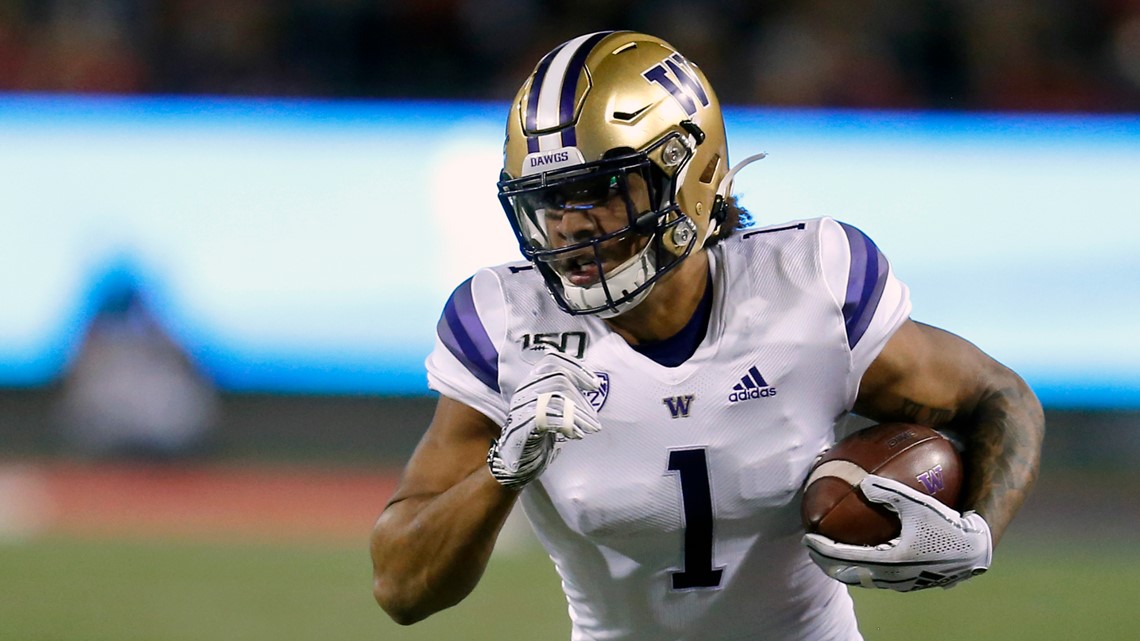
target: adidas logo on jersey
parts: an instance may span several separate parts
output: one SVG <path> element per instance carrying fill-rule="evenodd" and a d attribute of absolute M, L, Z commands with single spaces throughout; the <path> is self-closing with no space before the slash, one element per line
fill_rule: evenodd
<path fill-rule="evenodd" d="M 756 367 L 752 366 L 745 375 L 741 378 L 741 382 L 734 385 L 728 399 L 732 403 L 741 402 L 761 398 L 767 398 L 776 395 L 777 390 L 766 382 Z"/>

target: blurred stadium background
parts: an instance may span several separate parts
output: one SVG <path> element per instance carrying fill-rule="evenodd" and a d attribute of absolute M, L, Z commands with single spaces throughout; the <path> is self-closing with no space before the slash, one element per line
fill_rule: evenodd
<path fill-rule="evenodd" d="M 959 332 L 1025 375 L 1046 404 L 1049 426 L 1041 482 L 1009 534 L 991 575 L 949 592 L 906 596 L 857 593 L 866 638 L 1134 639 L 1133 599 L 1140 596 L 1140 423 L 1140 3 L 1133 0 L 891 0 L 682 1 L 632 2 L 270 0 L 0 0 L 0 481 L 0 639 L 560 639 L 569 630 L 556 578 L 521 522 L 509 527 L 484 581 L 467 602 L 417 627 L 397 629 L 370 600 L 366 536 L 434 407 L 422 370 L 439 310 L 451 289 L 479 265 L 513 259 L 516 251 L 494 195 L 504 107 L 540 55 L 574 34 L 613 27 L 649 31 L 670 40 L 707 71 L 725 104 L 734 157 L 764 150 L 772 156 L 737 179 L 744 202 L 762 222 L 830 214 L 861 226 L 875 238 L 913 291 L 916 318 Z M 494 616 L 510 603 L 519 620 Z"/>

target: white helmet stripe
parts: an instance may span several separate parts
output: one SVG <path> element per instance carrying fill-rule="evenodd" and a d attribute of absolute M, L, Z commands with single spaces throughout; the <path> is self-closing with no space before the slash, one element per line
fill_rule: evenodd
<path fill-rule="evenodd" d="M 553 132 L 555 133 L 545 134 L 538 137 L 539 145 L 538 151 L 542 152 L 548 152 L 557 150 L 562 148 L 562 140 L 559 132 Z"/>
<path fill-rule="evenodd" d="M 536 129 L 541 130 L 556 127 L 560 125 L 559 111 L 562 86 L 565 80 L 566 72 L 573 55 L 588 36 L 581 36 L 570 41 L 558 51 L 547 70 L 538 95 Z"/>
<path fill-rule="evenodd" d="M 604 31 L 582 35 L 561 45 L 542 59 L 537 68 L 527 96 L 524 132 L 527 136 L 528 154 L 575 146 L 576 138 L 572 124 L 574 116 L 574 99 L 578 81 L 588 55 L 599 42 L 614 32 Z M 535 136 L 535 132 L 557 130 L 557 132 Z"/>

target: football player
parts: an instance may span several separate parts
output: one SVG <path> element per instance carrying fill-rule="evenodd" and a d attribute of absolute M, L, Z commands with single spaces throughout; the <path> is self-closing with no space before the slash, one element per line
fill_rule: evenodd
<path fill-rule="evenodd" d="M 436 413 L 371 535 L 375 598 L 396 622 L 410 624 L 462 600 L 477 584 L 507 514 L 519 502 L 561 575 L 575 640 L 750 639 L 859 640 L 860 636 L 845 583 L 904 591 L 953 584 L 988 569 L 992 551 L 1035 478 L 1043 432 L 1042 410 L 1020 377 L 953 334 L 910 320 L 910 297 L 883 254 L 860 229 L 826 218 L 748 228 L 731 192 L 733 178 L 719 102 L 701 70 L 661 39 L 632 32 L 602 32 L 571 39 L 542 58 L 510 107 L 499 195 L 526 260 L 484 269 L 457 287 L 443 311 L 427 366 L 430 386 L 440 393 Z M 881 547 L 848 546 L 804 533 L 798 516 L 802 485 L 815 458 L 835 441 L 843 419 L 851 412 L 879 421 L 917 422 L 958 433 L 968 462 L 966 511 L 960 513 L 891 481 L 870 475 L 862 484 L 867 495 L 902 514 L 903 535 Z"/>

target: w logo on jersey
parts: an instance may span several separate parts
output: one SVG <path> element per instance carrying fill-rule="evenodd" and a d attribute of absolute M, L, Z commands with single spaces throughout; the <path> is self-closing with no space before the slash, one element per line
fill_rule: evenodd
<path fill-rule="evenodd" d="M 697 113 L 697 101 L 705 108 L 710 104 L 709 97 L 687 61 L 678 54 L 674 54 L 642 73 L 643 77 L 667 90 L 690 117 Z"/>
<path fill-rule="evenodd" d="M 601 382 L 601 384 L 598 390 L 591 390 L 583 392 L 584 397 L 588 400 L 595 411 L 600 411 L 604 405 L 607 398 L 610 387 L 610 379 L 607 373 L 601 372 L 594 372 Z"/>
<path fill-rule="evenodd" d="M 695 395 L 690 394 L 671 397 L 662 399 L 664 404 L 667 405 L 672 418 L 685 418 L 689 417 L 691 405 Z"/>
<path fill-rule="evenodd" d="M 732 403 L 746 401 L 761 398 L 767 398 L 776 395 L 777 390 L 768 384 L 755 366 L 751 366 L 745 375 L 741 378 L 741 382 L 734 385 L 728 399 Z"/>

